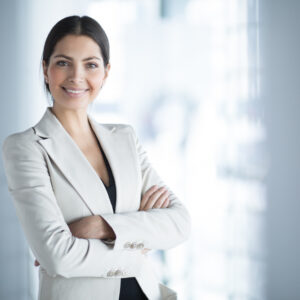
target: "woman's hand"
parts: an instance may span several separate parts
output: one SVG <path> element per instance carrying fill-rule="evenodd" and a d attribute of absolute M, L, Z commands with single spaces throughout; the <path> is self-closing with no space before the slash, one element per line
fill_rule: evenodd
<path fill-rule="evenodd" d="M 38 261 L 36 260 L 35 259 L 34 266 L 36 266 L 36 267 L 40 265 Z"/>
<path fill-rule="evenodd" d="M 155 185 L 146 191 L 142 198 L 140 205 L 139 211 L 143 211 L 142 210 L 146 211 L 153 208 L 164 208 L 168 207 L 169 203 L 169 194 L 168 190 L 164 187 L 158 188 L 159 187 Z"/>
<path fill-rule="evenodd" d="M 146 191 L 142 198 L 140 205 L 139 211 L 143 211 L 142 210 L 146 211 L 153 208 L 164 208 L 168 207 L 170 202 L 169 199 L 169 194 L 168 190 L 164 187 L 158 188 L 159 187 L 155 185 Z M 145 255 L 152 249 L 145 248 L 141 250 L 141 252 L 144 256 Z"/>

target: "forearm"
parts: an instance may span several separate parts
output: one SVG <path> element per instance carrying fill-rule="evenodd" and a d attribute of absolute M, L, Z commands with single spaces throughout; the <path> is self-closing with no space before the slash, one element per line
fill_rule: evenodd
<path fill-rule="evenodd" d="M 85 217 L 81 219 L 68 224 L 68 225 L 73 236 L 80 238 L 89 239 L 113 240 L 117 237 L 116 236 L 113 230 L 110 226 L 101 216 L 97 215 L 95 215 L 91 216 Z"/>
<path fill-rule="evenodd" d="M 100 233 L 100 237 L 98 238 L 105 240 L 115 240 L 116 238 L 115 232 L 114 231 L 108 223 L 100 216 L 97 217 L 99 217 L 97 223 L 98 221 L 98 226 L 100 227 L 99 231 Z"/>

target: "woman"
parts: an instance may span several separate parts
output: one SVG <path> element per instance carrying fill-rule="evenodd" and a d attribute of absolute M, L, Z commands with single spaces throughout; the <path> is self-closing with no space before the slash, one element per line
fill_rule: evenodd
<path fill-rule="evenodd" d="M 124 124 L 99 124 L 87 114 L 87 109 L 99 93 L 108 76 L 110 68 L 108 39 L 100 25 L 90 17 L 71 16 L 61 20 L 52 28 L 45 42 L 43 54 L 43 66 L 45 85 L 53 100 L 53 106 L 47 108 L 45 114 L 36 125 L 20 133 L 13 134 L 6 138 L 3 145 L 3 157 L 9 190 L 13 198 L 17 214 L 31 248 L 37 259 L 36 265 L 40 265 L 39 276 L 39 300 L 79 300 L 96 299 L 100 300 L 135 299 L 176 299 L 176 293 L 162 284 L 158 283 L 148 262 L 146 254 L 149 249 L 167 249 L 175 246 L 187 239 L 190 228 L 189 215 L 185 208 L 172 192 L 166 187 L 148 161 L 146 155 L 132 127 Z"/>

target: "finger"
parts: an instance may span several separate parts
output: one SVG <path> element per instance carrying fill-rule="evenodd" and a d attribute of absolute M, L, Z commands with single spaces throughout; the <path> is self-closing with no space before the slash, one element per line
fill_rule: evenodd
<path fill-rule="evenodd" d="M 158 187 L 159 186 L 155 185 L 153 186 L 146 191 L 143 196 L 140 204 L 140 210 L 144 209 L 145 206 L 149 198 L 158 188 Z"/>
<path fill-rule="evenodd" d="M 157 187 L 159 186 L 155 185 L 153 186 L 146 191 L 143 196 L 140 204 L 140 209 L 143 209 L 148 199 L 153 192 L 159 188 Z"/>
<path fill-rule="evenodd" d="M 160 206 L 156 208 L 164 208 L 168 207 L 169 203 L 169 193 L 167 193 L 166 197 L 163 198 L 163 201 L 158 205 Z M 156 204 L 155 205 L 156 207 Z"/>
<path fill-rule="evenodd" d="M 38 261 L 36 260 L 35 259 L 34 266 L 39 266 L 40 265 Z"/>
<path fill-rule="evenodd" d="M 169 196 L 162 205 L 161 208 L 167 208 L 169 205 L 170 201 Z"/>
<path fill-rule="evenodd" d="M 147 248 L 145 248 L 141 250 L 141 253 L 145 255 L 146 254 L 151 250 Z"/>
<path fill-rule="evenodd" d="M 146 210 L 147 210 L 153 207 L 154 204 L 157 200 L 161 194 L 163 192 L 164 192 L 163 188 L 161 188 L 163 187 L 159 188 L 152 193 L 144 203 L 143 208 L 141 209 Z"/>
<path fill-rule="evenodd" d="M 153 208 L 153 206 L 158 199 L 161 195 L 164 191 L 165 193 L 166 188 L 164 187 L 159 188 L 156 192 L 155 192 L 151 195 L 144 208 L 144 210 L 149 210 L 149 209 Z"/>
<path fill-rule="evenodd" d="M 162 197 L 165 192 L 166 192 L 166 188 L 164 187 L 160 187 L 162 188 L 159 188 L 156 192 L 151 195 L 146 205 L 145 206 L 145 210 L 147 210 L 153 208 L 154 208 L 155 203 L 158 201 L 159 201 L 160 197 Z"/>
<path fill-rule="evenodd" d="M 169 195 L 169 193 L 166 189 L 166 191 L 161 194 L 161 195 L 154 204 L 153 207 L 154 208 L 161 208 L 163 204 Z"/>

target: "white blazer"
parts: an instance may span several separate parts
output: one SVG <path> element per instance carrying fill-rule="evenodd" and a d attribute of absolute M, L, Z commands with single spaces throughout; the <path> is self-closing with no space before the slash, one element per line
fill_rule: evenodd
<path fill-rule="evenodd" d="M 190 217 L 185 207 L 170 190 L 170 204 L 168 208 L 145 211 L 138 211 L 142 195 L 154 184 L 161 186 L 165 185 L 151 166 L 134 130 L 130 125 L 118 124 L 99 124 L 88 115 L 89 121 L 108 159 L 115 179 L 117 194 L 115 214 L 105 188 L 98 175 L 77 145 L 48 107 L 42 119 L 34 126 L 22 132 L 8 136 L 3 143 L 2 152 L 8 187 L 13 199 L 17 214 L 32 252 L 40 263 L 39 276 L 39 300 L 119 300 L 120 278 L 135 277 L 147 297 L 152 300 L 165 299 L 177 299 L 175 292 L 158 282 L 146 255 L 141 254 L 141 249 L 167 249 L 175 246 L 186 240 L 190 231 Z M 83 239 L 72 236 L 67 224 L 73 221 L 91 215 L 101 215 L 113 229 L 116 235 L 116 241 L 111 245 L 99 239 Z"/>

